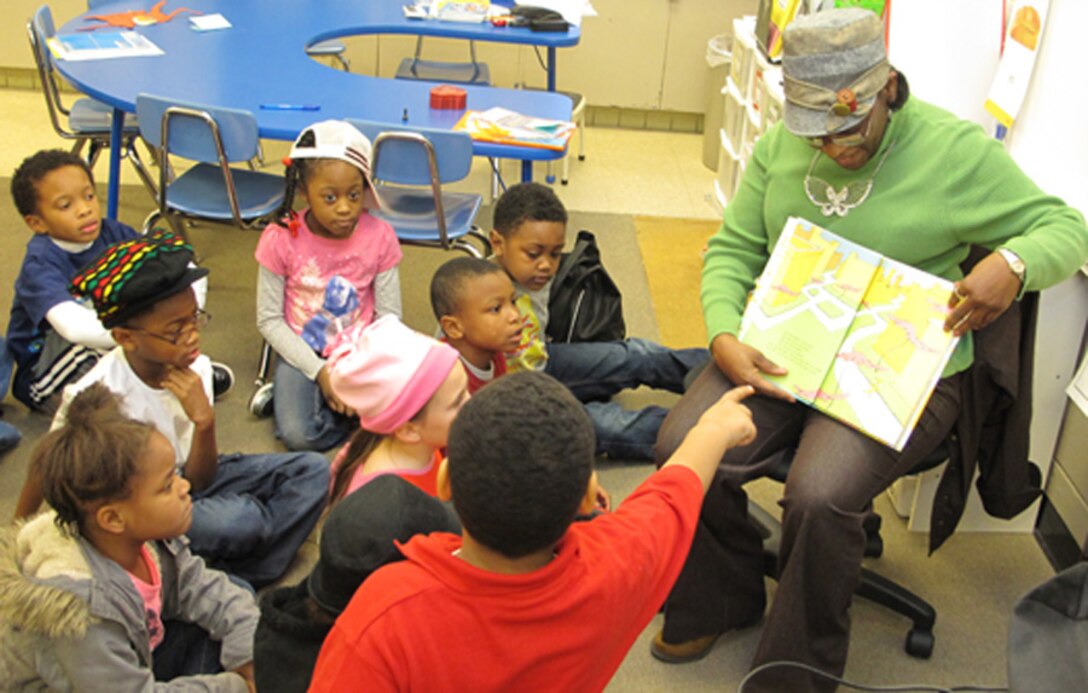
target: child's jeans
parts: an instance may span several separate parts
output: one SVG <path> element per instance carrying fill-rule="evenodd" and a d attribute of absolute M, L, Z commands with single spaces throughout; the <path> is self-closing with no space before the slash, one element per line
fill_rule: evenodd
<path fill-rule="evenodd" d="M 626 410 L 616 403 L 607 400 L 624 389 L 646 386 L 678 393 L 683 392 L 683 381 L 688 372 L 709 359 L 709 351 L 701 348 L 674 350 L 643 339 L 633 338 L 621 342 L 553 343 L 548 345 L 548 358 L 544 371 L 566 385 L 585 407 L 594 424 L 598 454 L 606 454 L 612 459 L 652 460 L 658 430 L 667 412 L 663 407 L 653 406 L 636 411 Z"/>
<path fill-rule="evenodd" d="M 15 447 L 21 441 L 21 433 L 13 426 L 3 421 L 0 421 L 0 452 L 2 452 Z"/>
<path fill-rule="evenodd" d="M 176 678 L 218 673 L 223 670 L 220 661 L 220 643 L 212 639 L 204 629 L 197 624 L 180 621 L 169 621 L 164 623 L 164 639 L 153 652 L 152 669 L 155 680 L 159 682 L 169 682 Z"/>
<path fill-rule="evenodd" d="M 193 520 L 188 535 L 192 552 L 205 558 L 211 566 L 248 581 L 254 588 L 262 587 L 282 575 L 317 522 L 327 499 L 329 483 L 329 463 L 322 454 L 311 452 L 249 455 L 232 454 L 220 456 L 218 469 L 212 485 L 198 493 L 193 493 Z"/>
<path fill-rule="evenodd" d="M 277 364 L 274 380 L 274 411 L 276 435 L 289 450 L 328 450 L 345 440 L 357 424 L 355 419 L 335 412 L 328 406 L 317 382 L 308 378 L 300 371 L 281 359 Z"/>

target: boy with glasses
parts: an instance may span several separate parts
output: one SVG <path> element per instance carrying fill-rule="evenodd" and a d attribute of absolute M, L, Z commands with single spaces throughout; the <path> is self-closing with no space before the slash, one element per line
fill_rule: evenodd
<path fill-rule="evenodd" d="M 323 510 L 328 484 L 328 462 L 317 453 L 246 455 L 219 455 L 216 441 L 211 362 L 200 350 L 200 330 L 211 316 L 198 308 L 191 284 L 207 274 L 207 269 L 191 266 L 192 248 L 176 236 L 165 234 L 114 244 L 72 280 L 72 294 L 90 299 L 101 322 L 118 344 L 76 383 L 67 387 L 53 427 L 63 424 L 67 405 L 76 394 L 97 381 L 122 396 L 125 415 L 152 424 L 172 443 L 179 472 L 192 484 L 193 522 L 188 534 L 193 552 L 206 558 L 210 564 L 260 587 L 282 575 Z M 41 494 L 36 478 L 29 476 L 16 509 L 17 518 L 32 514 L 40 504 Z"/>

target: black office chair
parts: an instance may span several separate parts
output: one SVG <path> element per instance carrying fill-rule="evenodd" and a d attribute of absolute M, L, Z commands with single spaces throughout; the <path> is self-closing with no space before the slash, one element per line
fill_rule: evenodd
<path fill-rule="evenodd" d="M 935 643 L 933 631 L 937 612 L 927 601 L 907 588 L 863 566 L 860 583 L 854 593 L 911 619 L 913 625 L 907 634 L 904 649 L 910 656 L 927 659 L 931 656 Z M 773 579 L 778 579 L 778 559 L 782 528 L 777 518 L 753 501 L 749 500 L 749 518 L 763 536 L 764 574 Z M 880 535 L 881 516 L 871 511 L 864 524 L 866 536 L 865 558 L 877 558 L 883 554 L 883 541 Z M 777 453 L 767 476 L 784 484 L 796 450 L 789 448 Z M 944 442 L 912 468 L 908 474 L 919 474 L 943 464 L 948 458 L 948 443 Z"/>

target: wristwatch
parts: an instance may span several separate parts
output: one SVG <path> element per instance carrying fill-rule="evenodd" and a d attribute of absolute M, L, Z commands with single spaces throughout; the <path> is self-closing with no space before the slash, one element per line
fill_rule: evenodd
<path fill-rule="evenodd" d="M 1024 282 L 1026 273 L 1026 266 L 1022 259 L 1012 251 L 1005 248 L 999 248 L 997 251 L 1007 263 L 1010 269 L 1020 281 L 1022 286 Z"/>

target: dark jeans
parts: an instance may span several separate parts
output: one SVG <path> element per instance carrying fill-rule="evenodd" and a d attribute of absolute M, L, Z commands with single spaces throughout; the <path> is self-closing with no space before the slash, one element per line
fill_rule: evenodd
<path fill-rule="evenodd" d="M 193 553 L 205 558 L 211 566 L 243 579 L 257 589 L 278 578 L 288 567 L 319 518 L 327 500 L 329 479 L 329 463 L 325 457 L 314 452 L 252 455 L 221 455 L 215 479 L 211 486 L 193 495 L 193 520 L 188 535 Z"/>
<path fill-rule="evenodd" d="M 328 450 L 345 440 L 358 426 L 357 419 L 337 413 L 328 406 L 317 382 L 310 379 L 281 358 L 276 367 L 274 379 L 274 410 L 276 435 L 289 450 Z"/>
<path fill-rule="evenodd" d="M 749 520 L 743 483 L 766 473 L 757 464 L 788 447 L 797 448 L 780 503 L 784 513 L 777 594 L 767 616 L 753 666 L 776 660 L 800 661 L 840 676 L 846 664 L 850 624 L 848 609 L 859 581 L 865 541 L 862 524 L 872 499 L 931 452 L 950 432 L 960 409 L 958 375 L 940 381 L 902 454 L 808 407 L 762 396 L 746 399 L 759 432 L 754 443 L 727 451 L 708 491 L 689 557 L 666 604 L 664 634 L 666 642 L 680 642 L 756 622 L 765 609 L 761 536 Z M 661 430 L 657 450 L 659 464 L 669 457 L 702 413 L 732 386 L 718 368 L 711 365 L 697 378 L 683 398 L 672 409 Z M 753 680 L 753 690 L 794 691 L 834 689 L 795 669 L 775 670 Z"/>
<path fill-rule="evenodd" d="M 168 682 L 176 678 L 206 674 L 215 674 L 223 671 L 220 661 L 221 644 L 211 639 L 207 631 L 193 623 L 172 620 L 164 622 L 164 636 L 162 641 L 152 654 L 152 668 L 155 680 L 161 682 Z"/>
<path fill-rule="evenodd" d="M 597 452 L 619 460 L 653 460 L 653 448 L 660 427 L 668 412 L 662 407 L 652 406 L 639 410 L 627 410 L 609 399 L 621 390 L 646 386 L 678 393 L 682 392 L 684 378 L 690 370 L 704 363 L 709 357 L 708 350 L 700 348 L 674 350 L 643 339 L 634 338 L 622 341 L 604 342 L 553 343 L 548 345 L 548 358 L 544 371 L 565 385 L 583 403 L 594 425 L 597 441 Z"/>

